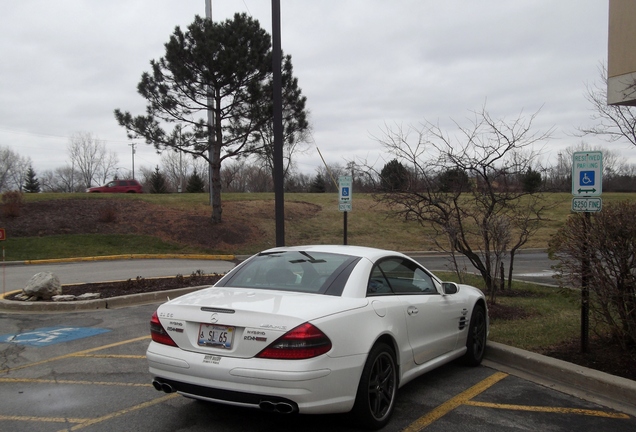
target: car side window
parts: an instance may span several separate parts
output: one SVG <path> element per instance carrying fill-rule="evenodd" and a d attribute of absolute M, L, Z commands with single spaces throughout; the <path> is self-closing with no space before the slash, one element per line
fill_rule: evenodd
<path fill-rule="evenodd" d="M 382 274 L 385 279 L 388 283 L 391 291 L 396 294 L 438 294 L 434 281 L 430 275 L 414 263 L 405 259 L 396 257 L 384 260 L 375 265 L 371 278 L 372 280 L 376 271 Z"/>
<path fill-rule="evenodd" d="M 381 295 L 392 294 L 390 286 L 384 275 L 377 265 L 375 265 L 371 273 L 367 288 L 367 296 L 374 296 Z"/>

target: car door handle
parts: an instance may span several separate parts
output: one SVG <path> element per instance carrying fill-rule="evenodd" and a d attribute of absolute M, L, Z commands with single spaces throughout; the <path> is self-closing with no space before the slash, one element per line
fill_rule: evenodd
<path fill-rule="evenodd" d="M 413 306 L 409 306 L 407 309 L 407 314 L 410 315 L 414 315 L 418 313 L 420 311 L 415 307 Z"/>

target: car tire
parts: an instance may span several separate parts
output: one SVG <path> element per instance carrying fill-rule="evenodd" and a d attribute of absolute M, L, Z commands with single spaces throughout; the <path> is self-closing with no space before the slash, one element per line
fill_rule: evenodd
<path fill-rule="evenodd" d="M 394 351 L 387 344 L 380 343 L 375 345 L 370 352 L 364 367 L 357 391 L 356 398 L 352 413 L 357 424 L 368 429 L 379 429 L 387 424 L 393 412 L 394 408 L 398 385 L 397 368 Z"/>
<path fill-rule="evenodd" d="M 474 308 L 471 316 L 466 343 L 467 351 L 462 358 L 465 365 L 472 366 L 476 366 L 482 363 L 485 352 L 487 337 L 487 322 L 485 309 L 483 305 L 477 304 Z"/>

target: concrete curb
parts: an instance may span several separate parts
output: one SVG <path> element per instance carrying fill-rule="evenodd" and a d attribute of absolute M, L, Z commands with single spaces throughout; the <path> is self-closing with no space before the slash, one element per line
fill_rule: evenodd
<path fill-rule="evenodd" d="M 100 261 L 124 260 L 141 259 L 180 259 L 203 260 L 214 260 L 233 261 L 237 259 L 236 255 L 231 254 L 223 255 L 191 254 L 124 254 L 120 255 L 98 256 L 85 257 L 64 258 L 33 260 L 3 262 L 3 265 L 33 265 L 59 263 L 83 262 Z"/>
<path fill-rule="evenodd" d="M 636 417 L 636 381 L 634 381 L 535 353 L 489 341 L 487 347 L 484 365 L 491 367 L 583 399 L 592 402 L 600 404 Z"/>

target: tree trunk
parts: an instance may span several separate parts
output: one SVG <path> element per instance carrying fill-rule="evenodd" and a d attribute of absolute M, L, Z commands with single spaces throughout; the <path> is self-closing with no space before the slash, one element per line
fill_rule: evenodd
<path fill-rule="evenodd" d="M 513 267 L 515 256 L 516 251 L 517 250 L 513 249 L 510 252 L 510 262 L 508 276 L 508 289 L 511 290 L 513 273 Z"/>
<path fill-rule="evenodd" d="M 220 224 L 222 220 L 221 187 L 221 161 L 222 133 L 220 113 L 220 104 L 221 102 L 218 88 L 215 92 L 214 104 L 215 106 L 214 115 L 215 117 L 213 135 L 211 133 L 209 138 L 213 141 L 211 144 L 211 159 L 210 166 L 211 174 L 210 183 L 212 214 L 212 224 Z"/>

